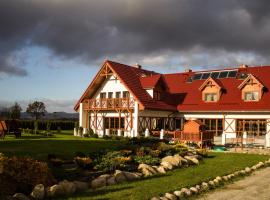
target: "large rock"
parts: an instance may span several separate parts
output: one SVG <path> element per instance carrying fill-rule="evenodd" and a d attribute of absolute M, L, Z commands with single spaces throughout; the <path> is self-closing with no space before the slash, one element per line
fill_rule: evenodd
<path fill-rule="evenodd" d="M 174 191 L 174 196 L 175 194 L 178 198 L 182 199 L 180 198 L 184 197 L 184 192 L 182 191 Z"/>
<path fill-rule="evenodd" d="M 117 183 L 115 178 L 116 177 L 112 176 L 111 177 L 107 179 L 107 185 L 115 185 Z"/>
<path fill-rule="evenodd" d="M 190 164 L 193 164 L 198 165 L 199 163 L 199 161 L 196 157 L 192 156 L 185 156 L 184 158 L 189 161 Z"/>
<path fill-rule="evenodd" d="M 203 191 L 207 191 L 209 188 L 208 183 L 204 182 L 201 184 L 201 188 Z"/>
<path fill-rule="evenodd" d="M 59 185 L 62 187 L 65 194 L 68 195 L 74 194 L 76 191 L 76 185 L 72 182 L 70 182 L 66 180 L 59 182 Z"/>
<path fill-rule="evenodd" d="M 195 187 L 191 187 L 190 190 L 192 194 L 197 194 L 199 192 L 197 188 Z"/>
<path fill-rule="evenodd" d="M 13 199 L 14 198 L 17 200 L 30 200 L 27 196 L 21 193 L 17 193 L 13 195 Z"/>
<path fill-rule="evenodd" d="M 186 188 L 182 188 L 180 191 L 185 194 L 183 195 L 187 197 L 191 196 L 191 194 L 192 194 L 190 190 Z"/>
<path fill-rule="evenodd" d="M 117 183 L 119 183 L 127 180 L 127 179 L 124 172 L 120 170 L 116 170 L 114 174 L 115 179 Z"/>
<path fill-rule="evenodd" d="M 167 156 L 163 158 L 162 158 L 161 162 L 165 162 L 169 163 L 173 166 L 175 167 L 179 165 L 179 160 L 173 156 Z"/>
<path fill-rule="evenodd" d="M 166 171 L 163 166 L 153 166 L 153 168 L 155 168 L 157 172 L 161 174 L 165 174 L 166 172 Z"/>
<path fill-rule="evenodd" d="M 140 170 L 144 176 L 151 176 L 158 173 L 154 168 L 146 164 L 141 164 L 138 166 L 138 170 Z"/>
<path fill-rule="evenodd" d="M 132 181 L 133 180 L 141 178 L 139 177 L 141 176 L 137 173 L 128 172 L 124 172 L 123 171 L 124 175 L 128 181 Z"/>
<path fill-rule="evenodd" d="M 93 180 L 92 179 L 91 186 L 93 188 L 97 188 L 101 187 L 106 186 L 107 182 L 107 178 L 108 180 L 111 176 L 109 174 L 106 174 L 102 175 Z"/>
<path fill-rule="evenodd" d="M 53 197 L 60 196 L 65 194 L 63 189 L 62 186 L 58 185 L 60 184 L 56 184 L 52 186 L 47 188 L 46 191 L 46 195 L 49 197 Z"/>
<path fill-rule="evenodd" d="M 170 170 L 173 169 L 173 165 L 170 163 L 166 161 L 162 161 L 160 165 L 166 170 Z"/>
<path fill-rule="evenodd" d="M 248 167 L 245 168 L 246 173 L 251 173 L 251 169 Z"/>
<path fill-rule="evenodd" d="M 89 186 L 88 187 L 88 183 L 79 181 L 75 181 L 72 183 L 74 183 L 76 190 L 76 192 L 86 191 L 87 190 Z"/>
<path fill-rule="evenodd" d="M 39 184 L 35 186 L 31 194 L 31 198 L 32 197 L 35 199 L 44 199 L 45 195 L 45 188 L 43 184 Z"/>
<path fill-rule="evenodd" d="M 177 196 L 173 194 L 169 193 L 166 193 L 165 196 L 167 199 L 172 200 L 177 200 Z"/>

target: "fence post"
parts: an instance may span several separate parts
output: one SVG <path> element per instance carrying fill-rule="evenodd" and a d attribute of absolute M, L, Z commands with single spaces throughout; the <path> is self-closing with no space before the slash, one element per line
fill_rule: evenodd
<path fill-rule="evenodd" d="M 160 139 L 163 140 L 164 138 L 164 129 L 161 129 L 160 134 Z"/>

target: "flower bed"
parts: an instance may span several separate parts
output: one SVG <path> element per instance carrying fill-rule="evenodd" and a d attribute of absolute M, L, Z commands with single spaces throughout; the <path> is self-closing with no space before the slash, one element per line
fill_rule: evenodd
<path fill-rule="evenodd" d="M 163 174 L 175 168 L 186 167 L 199 164 L 200 160 L 206 155 L 204 151 L 189 150 L 184 144 L 169 144 L 164 141 L 153 139 L 141 139 L 133 138 L 128 140 L 127 145 L 120 150 L 116 151 L 111 151 L 103 150 L 89 154 L 77 152 L 73 160 L 71 161 L 63 160 L 54 155 L 49 155 L 48 158 L 52 167 L 59 168 L 69 166 L 76 167 L 76 169 L 84 174 L 91 174 L 91 176 L 86 178 L 88 181 L 83 181 L 72 179 L 61 181 L 53 185 L 39 184 L 31 188 L 33 189 L 31 195 L 33 199 L 42 199 L 46 197 L 57 197 L 65 195 L 69 195 L 86 190 L 90 188 L 97 188 L 109 185 L 113 185 L 125 181 L 130 181 L 158 174 Z"/>

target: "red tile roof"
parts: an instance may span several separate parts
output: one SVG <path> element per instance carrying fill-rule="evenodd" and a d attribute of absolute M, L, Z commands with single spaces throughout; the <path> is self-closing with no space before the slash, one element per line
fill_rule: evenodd
<path fill-rule="evenodd" d="M 214 79 L 218 84 L 222 86 L 223 92 L 219 101 L 217 102 L 203 102 L 201 94 L 200 87 L 206 80 L 195 80 L 190 83 L 186 80 L 197 72 L 191 72 L 168 74 L 161 74 L 151 71 L 145 70 L 111 61 L 105 61 L 117 75 L 143 107 L 146 109 L 151 109 L 175 111 L 179 110 L 181 112 L 201 112 L 236 111 L 270 111 L 270 92 L 266 89 L 270 87 L 270 66 L 257 67 L 239 68 L 237 73 L 244 72 L 248 74 L 251 74 L 255 77 L 265 86 L 263 96 L 259 102 L 244 102 L 241 98 L 241 91 L 238 87 L 243 81 L 243 79 L 233 78 L 226 78 Z M 168 91 L 164 92 L 162 101 L 156 101 L 148 94 L 145 88 L 154 88 L 160 79 L 161 77 L 166 86 Z M 78 102 L 74 109 L 78 108 Z M 210 70 L 214 72 L 218 70 Z M 83 97 L 79 100 L 82 101 Z"/>
<path fill-rule="evenodd" d="M 154 100 L 142 86 L 140 80 L 141 76 L 145 76 L 153 77 L 153 79 L 156 79 L 156 72 L 150 71 L 145 70 L 134 67 L 129 66 L 114 62 L 110 61 L 106 61 L 112 69 L 119 77 L 134 96 L 146 109 L 166 110 L 173 111 L 177 111 L 175 106 L 171 105 L 164 101 L 158 101 Z"/>
<path fill-rule="evenodd" d="M 147 77 L 141 77 L 140 80 L 141 84 L 144 89 L 148 89 L 155 88 L 155 87 L 160 79 L 161 77 L 161 75 L 159 74 L 155 74 L 157 75 L 147 76 L 149 77 L 145 76 Z"/>

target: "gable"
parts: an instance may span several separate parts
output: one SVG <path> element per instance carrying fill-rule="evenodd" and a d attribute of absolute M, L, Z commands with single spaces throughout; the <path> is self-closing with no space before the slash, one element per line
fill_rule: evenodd
<path fill-rule="evenodd" d="M 139 68 L 133 67 L 118 63 L 110 61 L 105 61 L 102 67 L 79 100 L 76 104 L 74 108 L 77 111 L 81 102 L 86 98 L 92 98 L 94 93 L 95 94 L 107 77 L 112 75 L 111 71 L 116 78 L 121 82 L 139 104 L 139 108 L 142 109 L 149 108 L 147 109 L 166 110 L 171 110 L 175 111 L 176 107 L 168 104 L 165 102 L 158 102 L 154 101 L 150 95 L 141 87 L 140 80 L 139 78 L 143 75 L 150 76 L 158 73 L 151 71 L 144 70 Z M 104 70 L 109 67 L 109 72 Z"/>

